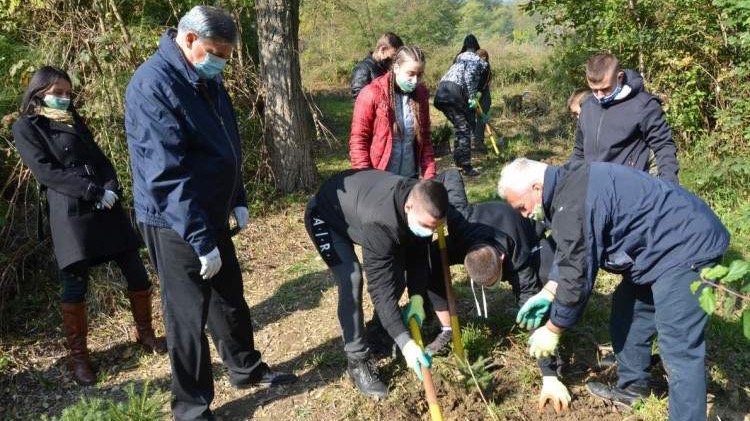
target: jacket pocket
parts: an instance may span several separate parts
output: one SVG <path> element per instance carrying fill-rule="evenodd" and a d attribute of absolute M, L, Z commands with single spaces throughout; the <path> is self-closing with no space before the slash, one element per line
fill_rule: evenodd
<path fill-rule="evenodd" d="M 623 272 L 629 269 L 633 266 L 634 262 L 632 258 L 624 251 L 619 251 L 608 256 L 604 266 L 609 270 L 616 272 Z"/>

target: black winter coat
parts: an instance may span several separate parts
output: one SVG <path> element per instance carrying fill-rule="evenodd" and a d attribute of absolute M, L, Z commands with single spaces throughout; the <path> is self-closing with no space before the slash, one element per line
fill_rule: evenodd
<path fill-rule="evenodd" d="M 419 294 L 425 296 L 428 273 L 428 256 L 430 239 L 414 236 L 408 226 L 404 206 L 410 191 L 418 181 L 377 170 L 347 170 L 331 177 L 321 188 L 315 197 L 315 211 L 334 231 L 363 247 L 363 268 L 367 276 L 368 291 L 380 320 L 390 336 L 395 339 L 404 334 L 408 334 L 398 306 L 397 285 L 407 271 L 406 281 L 410 295 Z"/>
<path fill-rule="evenodd" d="M 352 98 L 356 100 L 359 92 L 373 80 L 387 72 L 388 68 L 383 66 L 372 58 L 372 54 L 371 53 L 361 61 L 354 66 L 352 73 L 350 86 Z"/>
<path fill-rule="evenodd" d="M 114 167 L 97 145 L 83 122 L 76 118 L 73 126 L 53 121 L 43 116 L 20 117 L 13 125 L 13 132 L 17 149 L 23 161 L 46 192 L 49 211 L 50 230 L 58 267 L 63 269 L 74 263 L 85 260 L 94 265 L 110 259 L 115 255 L 138 248 L 137 236 L 119 201 L 110 209 L 96 209 L 96 204 L 101 197 L 105 189 L 115 191 L 121 198 L 122 194 Z"/>
<path fill-rule="evenodd" d="M 671 129 L 666 121 L 659 99 L 644 90 L 643 80 L 640 74 L 634 70 L 626 69 L 623 84 L 631 87 L 629 94 L 619 97 L 609 104 L 602 105 L 592 96 L 582 104 L 580 117 L 577 126 L 575 146 L 571 159 L 589 162 L 608 162 L 628 166 L 637 170 L 648 171 L 649 150 L 653 151 L 658 169 L 659 178 L 677 183 L 679 166 L 676 156 L 676 146 L 672 138 Z"/>

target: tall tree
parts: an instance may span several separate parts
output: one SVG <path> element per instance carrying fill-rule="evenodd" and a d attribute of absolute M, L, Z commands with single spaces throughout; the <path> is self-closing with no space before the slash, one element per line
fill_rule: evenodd
<path fill-rule="evenodd" d="M 256 0 L 256 12 L 261 74 L 261 80 L 265 98 L 264 115 L 265 128 L 264 136 L 271 153 L 271 158 L 276 186 L 280 191 L 285 192 L 311 188 L 315 184 L 316 173 L 311 150 L 311 146 L 315 133 L 312 116 L 302 88 L 299 60 L 298 38 L 299 22 L 299 0 Z"/>

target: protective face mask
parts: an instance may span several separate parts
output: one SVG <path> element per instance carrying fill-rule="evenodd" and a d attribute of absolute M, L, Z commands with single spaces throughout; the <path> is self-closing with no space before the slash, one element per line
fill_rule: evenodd
<path fill-rule="evenodd" d="M 213 78 L 222 73 L 223 70 L 227 62 L 227 60 L 216 56 L 212 54 L 207 52 L 206 57 L 202 62 L 193 64 L 196 71 L 201 77 L 205 79 L 209 79 Z"/>
<path fill-rule="evenodd" d="M 541 203 L 537 204 L 532 212 L 529 216 L 529 219 L 540 222 L 543 222 L 545 218 L 545 215 L 543 207 Z"/>
<path fill-rule="evenodd" d="M 408 225 L 412 233 L 418 237 L 426 238 L 433 236 L 433 231 L 430 229 L 422 226 L 418 223 L 412 219 L 411 214 L 407 214 L 407 219 Z"/>
<path fill-rule="evenodd" d="M 606 96 L 599 99 L 598 100 L 600 104 L 605 105 L 610 103 L 615 100 L 615 99 L 622 89 L 622 85 L 618 83 L 617 87 L 613 90 L 613 92 Z"/>
<path fill-rule="evenodd" d="M 413 92 L 416 88 L 416 84 L 407 79 L 403 78 L 398 75 L 396 75 L 396 82 L 400 89 L 405 93 L 409 93 Z"/>
<path fill-rule="evenodd" d="M 43 101 L 46 106 L 55 109 L 63 111 L 67 110 L 70 104 L 70 98 L 66 97 L 62 97 L 49 94 L 44 96 Z"/>

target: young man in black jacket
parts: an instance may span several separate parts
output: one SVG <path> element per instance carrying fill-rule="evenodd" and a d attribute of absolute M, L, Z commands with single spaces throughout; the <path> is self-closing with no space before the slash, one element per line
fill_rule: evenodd
<path fill-rule="evenodd" d="M 648 172 L 650 164 L 650 151 L 655 158 L 659 178 L 677 183 L 679 166 L 670 127 L 666 121 L 659 99 L 645 90 L 642 76 L 638 72 L 629 69 L 621 70 L 618 60 L 613 54 L 599 53 L 592 56 L 586 63 L 586 76 L 592 95 L 582 104 L 576 132 L 576 140 L 571 160 L 583 160 L 587 162 L 608 162 L 627 166 Z"/>
<path fill-rule="evenodd" d="M 370 53 L 361 61 L 357 63 L 353 69 L 350 83 L 352 99 L 356 100 L 359 92 L 373 80 L 378 77 L 386 73 L 390 68 L 392 60 L 399 48 L 403 46 L 403 42 L 399 36 L 391 32 L 386 32 L 379 38 L 374 50 Z"/>
<path fill-rule="evenodd" d="M 430 360 L 410 336 L 404 322 L 412 315 L 416 315 L 420 323 L 424 318 L 424 309 L 408 307 L 403 317 L 397 302 L 408 285 L 410 295 L 424 295 L 429 274 L 428 267 L 429 244 L 436 228 L 444 221 L 448 206 L 448 194 L 442 184 L 432 180 L 417 181 L 376 170 L 349 170 L 337 174 L 326 182 L 308 204 L 305 214 L 306 227 L 322 258 L 334 273 L 338 286 L 338 317 L 341 325 L 348 362 L 348 371 L 358 389 L 366 396 L 383 397 L 387 396 L 387 387 L 378 378 L 370 361 L 370 351 L 364 339 L 364 325 L 362 303 L 362 269 L 354 250 L 354 243 L 363 247 L 363 267 L 368 277 L 368 291 L 382 325 L 400 348 L 408 365 L 421 377 L 421 365 L 430 366 Z"/>

